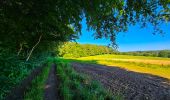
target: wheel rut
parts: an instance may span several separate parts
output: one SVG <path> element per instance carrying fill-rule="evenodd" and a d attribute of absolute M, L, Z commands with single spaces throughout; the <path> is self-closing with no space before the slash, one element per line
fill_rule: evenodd
<path fill-rule="evenodd" d="M 58 86 L 59 84 L 58 79 L 56 75 L 56 65 L 54 64 L 52 64 L 51 69 L 50 69 L 48 78 L 46 82 L 45 89 L 44 100 L 60 100 L 59 96 L 58 93 L 59 95 L 58 90 Z"/>

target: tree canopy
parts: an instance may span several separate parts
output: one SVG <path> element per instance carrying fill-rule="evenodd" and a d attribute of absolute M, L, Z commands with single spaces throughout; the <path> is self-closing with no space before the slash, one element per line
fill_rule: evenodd
<path fill-rule="evenodd" d="M 101 45 L 89 44 L 79 44 L 75 42 L 65 42 L 67 43 L 63 43 L 65 44 L 63 45 L 58 49 L 57 47 L 56 51 L 59 51 L 58 55 L 61 57 L 68 57 L 75 58 L 80 57 L 91 56 L 105 54 L 112 54 L 117 52 L 117 51 L 110 47 L 105 46 Z"/>
<path fill-rule="evenodd" d="M 95 30 L 94 34 L 95 38 L 100 38 L 104 37 L 110 39 L 114 45 L 116 34 L 119 32 L 125 31 L 128 29 L 128 25 L 134 25 L 139 22 L 142 26 L 146 26 L 148 23 L 154 26 L 154 29 L 159 32 L 161 32 L 158 27 L 162 22 L 169 21 L 170 15 L 170 0 L 28 0 L 30 1 L 22 0 L 1 0 L 0 3 L 0 36 L 1 38 L 0 43 L 5 45 L 9 44 L 13 44 L 15 48 L 20 48 L 20 44 L 24 46 L 23 44 L 27 45 L 28 49 L 33 47 L 42 35 L 41 41 L 49 42 L 54 41 L 64 41 L 68 40 L 73 39 L 80 35 L 81 31 L 81 21 L 85 16 L 87 24 L 89 30 Z"/>

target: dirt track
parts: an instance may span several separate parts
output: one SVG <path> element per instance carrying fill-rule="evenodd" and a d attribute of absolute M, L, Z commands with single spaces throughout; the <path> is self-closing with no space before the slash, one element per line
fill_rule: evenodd
<path fill-rule="evenodd" d="M 11 90 L 11 93 L 4 99 L 7 100 L 24 100 L 24 96 L 26 92 L 31 85 L 33 79 L 39 75 L 42 71 L 45 66 L 46 68 L 46 65 L 43 65 L 43 67 L 38 67 L 33 70 L 30 75 L 27 75 L 29 76 L 25 78 L 21 83 L 22 84 L 20 84 Z M 59 84 L 58 77 L 56 75 L 56 66 L 57 65 L 53 64 L 52 65 L 49 72 L 48 79 L 46 80 L 46 84 L 44 88 L 44 96 L 43 100 L 60 100 L 60 97 L 58 92 L 58 88 Z"/>
<path fill-rule="evenodd" d="M 94 79 L 100 81 L 106 88 L 111 90 L 113 93 L 118 92 L 122 93 L 124 95 L 125 99 L 126 100 L 170 100 L 170 80 L 159 77 L 153 75 L 138 73 L 130 71 L 116 67 L 110 67 L 101 65 L 87 64 L 77 63 L 73 62 L 72 65 L 75 69 L 76 70 L 79 72 L 85 73 L 89 75 Z"/>
<path fill-rule="evenodd" d="M 58 83 L 59 85 L 58 80 L 56 74 L 56 66 L 54 63 L 51 67 L 48 78 L 46 82 L 45 89 L 45 93 L 44 100 L 59 100 L 58 89 Z"/>

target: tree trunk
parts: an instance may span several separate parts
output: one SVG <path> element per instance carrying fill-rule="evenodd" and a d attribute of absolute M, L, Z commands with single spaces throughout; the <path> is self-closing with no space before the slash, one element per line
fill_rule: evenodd
<path fill-rule="evenodd" d="M 36 46 L 40 43 L 42 36 L 41 34 L 38 41 L 35 45 L 34 45 L 29 53 L 29 54 L 26 60 L 27 62 L 29 60 L 31 55 L 32 55 L 32 53 Z"/>

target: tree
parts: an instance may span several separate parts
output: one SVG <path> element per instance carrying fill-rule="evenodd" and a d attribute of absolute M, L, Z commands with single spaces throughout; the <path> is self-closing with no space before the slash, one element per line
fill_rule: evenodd
<path fill-rule="evenodd" d="M 115 50 L 109 47 L 100 45 L 88 44 L 80 44 L 73 42 L 67 42 L 59 48 L 59 56 L 62 57 L 81 57 L 90 56 L 104 54 L 110 54 L 116 52 Z"/>
<path fill-rule="evenodd" d="M 169 57 L 170 53 L 170 51 L 166 50 L 161 50 L 158 54 L 159 57 Z"/>
<path fill-rule="evenodd" d="M 129 25 L 133 25 L 140 22 L 142 26 L 146 26 L 146 22 L 152 24 L 157 31 L 161 32 L 157 26 L 163 22 L 169 21 L 170 16 L 169 4 L 170 4 L 169 0 L 86 0 L 42 0 L 28 0 L 30 1 L 22 0 L 2 0 L 0 3 L 0 36 L 2 44 L 8 48 L 14 53 L 17 54 L 16 52 L 20 52 L 21 44 L 26 42 L 27 47 L 22 49 L 22 53 L 24 52 L 28 54 L 36 44 L 40 36 L 43 36 L 39 44 L 40 46 L 44 42 L 49 42 L 53 41 L 60 42 L 65 41 L 76 38 L 81 32 L 81 21 L 85 16 L 87 23 L 88 29 L 96 30 L 94 34 L 95 38 L 100 38 L 105 37 L 110 39 L 114 45 L 117 32 L 127 31 Z"/>

